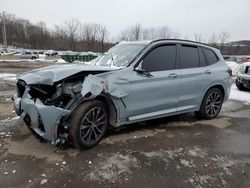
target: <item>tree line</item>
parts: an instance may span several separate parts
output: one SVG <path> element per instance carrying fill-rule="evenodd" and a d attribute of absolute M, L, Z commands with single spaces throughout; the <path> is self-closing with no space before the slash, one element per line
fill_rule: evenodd
<path fill-rule="evenodd" d="M 108 32 L 106 26 L 96 23 L 82 23 L 76 19 L 69 19 L 60 25 L 55 25 L 54 29 L 49 29 L 44 22 L 40 22 L 35 24 L 26 19 L 18 18 L 14 15 L 5 13 L 4 18 L 2 13 L 1 15 L 0 26 L 0 42 L 2 45 L 3 37 L 3 18 L 5 20 L 6 30 L 6 34 L 7 42 L 8 46 L 13 46 L 22 48 L 35 49 L 48 49 L 61 50 L 84 51 L 88 51 L 101 52 L 105 51 L 110 48 L 114 44 L 107 42 Z"/>
<path fill-rule="evenodd" d="M 5 13 L 3 18 L 4 14 L 0 14 L 0 44 L 3 44 L 3 19 L 5 20 L 6 31 L 6 35 L 8 46 L 13 46 L 30 49 L 46 49 L 61 50 L 84 51 L 102 52 L 106 51 L 111 47 L 115 45 L 114 41 L 110 42 L 109 37 L 110 32 L 107 30 L 106 26 L 98 23 L 81 23 L 77 18 L 72 18 L 67 20 L 60 25 L 55 25 L 53 29 L 49 29 L 43 21 L 35 24 L 26 19 L 19 18 L 12 14 Z M 169 39 L 180 38 L 188 40 L 191 38 L 187 36 L 183 37 L 179 32 L 166 25 L 158 27 L 144 27 L 140 24 L 134 24 L 122 30 L 116 41 L 118 42 L 124 40 L 128 41 L 143 40 L 153 40 L 161 38 Z M 195 32 L 192 38 L 196 41 L 209 44 L 221 50 L 223 54 L 232 54 L 236 55 L 245 54 L 250 54 L 250 48 L 248 47 L 230 46 L 229 40 L 231 35 L 227 32 L 222 32 L 218 34 L 213 33 L 210 37 L 206 38 L 201 34 Z"/>

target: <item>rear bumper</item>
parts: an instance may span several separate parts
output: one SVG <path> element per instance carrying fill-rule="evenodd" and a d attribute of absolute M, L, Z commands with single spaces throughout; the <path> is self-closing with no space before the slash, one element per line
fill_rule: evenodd
<path fill-rule="evenodd" d="M 56 141 L 58 138 L 58 126 L 60 123 L 62 117 L 69 114 L 69 111 L 64 109 L 53 106 L 48 106 L 43 104 L 39 99 L 33 100 L 29 94 L 29 90 L 30 89 L 26 88 L 22 97 L 23 98 L 21 98 L 16 95 L 13 97 L 14 103 L 14 107 L 17 114 L 20 115 L 25 122 L 28 127 L 36 134 L 42 138 L 48 141 Z"/>

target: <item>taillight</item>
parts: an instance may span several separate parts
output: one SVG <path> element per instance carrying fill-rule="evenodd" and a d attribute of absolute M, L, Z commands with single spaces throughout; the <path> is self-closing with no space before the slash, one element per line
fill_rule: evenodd
<path fill-rule="evenodd" d="M 232 76 L 232 69 L 228 68 L 228 70 L 227 71 L 231 78 Z"/>

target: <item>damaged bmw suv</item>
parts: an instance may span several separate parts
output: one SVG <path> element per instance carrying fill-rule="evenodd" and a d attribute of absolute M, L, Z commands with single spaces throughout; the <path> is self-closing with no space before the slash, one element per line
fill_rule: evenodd
<path fill-rule="evenodd" d="M 223 103 L 229 96 L 231 85 L 231 71 L 224 61 L 222 56 L 218 50 L 204 44 L 185 40 L 171 40 L 164 39 L 153 41 L 122 42 L 87 64 L 81 63 L 47 67 L 31 71 L 22 75 L 17 79 L 16 92 L 13 98 L 15 111 L 24 121 L 33 133 L 41 138 L 54 143 L 61 144 L 68 142 L 79 148 L 89 148 L 95 146 L 104 136 L 108 126 L 114 127 L 157 118 L 184 113 L 195 112 L 199 117 L 207 119 L 215 118 L 219 113 Z"/>

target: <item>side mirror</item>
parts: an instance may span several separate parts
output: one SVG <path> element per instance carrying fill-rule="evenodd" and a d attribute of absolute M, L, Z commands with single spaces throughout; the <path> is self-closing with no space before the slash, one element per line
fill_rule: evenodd
<path fill-rule="evenodd" d="M 144 61 L 141 61 L 139 65 L 134 69 L 135 71 L 141 73 L 139 72 L 144 72 L 147 71 L 142 68 L 142 62 Z"/>
<path fill-rule="evenodd" d="M 142 68 L 142 65 L 143 61 L 141 61 L 139 65 L 134 69 L 137 73 L 145 75 L 149 77 L 153 77 L 153 75 L 149 72 L 146 70 Z"/>

